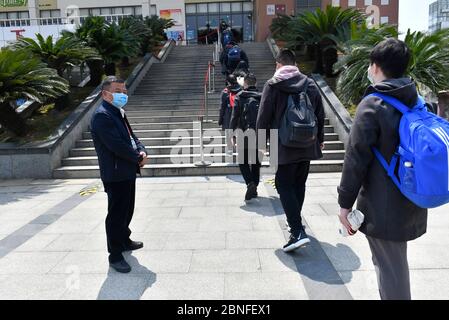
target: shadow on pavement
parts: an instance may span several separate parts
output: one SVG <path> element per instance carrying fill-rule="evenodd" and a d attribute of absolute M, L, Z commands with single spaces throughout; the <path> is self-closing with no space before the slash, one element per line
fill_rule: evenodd
<path fill-rule="evenodd" d="M 101 288 L 98 294 L 97 300 L 139 300 L 147 289 L 151 287 L 156 281 L 158 275 L 139 263 L 137 259 L 129 253 L 124 253 L 125 260 L 131 265 L 132 269 L 131 273 L 127 274 L 120 274 L 110 268 L 109 269 L 108 275 Z"/>
<path fill-rule="evenodd" d="M 271 197 L 258 197 L 258 198 L 250 200 L 239 208 L 245 211 L 255 213 L 264 216 L 274 216 L 281 215 L 284 213 L 279 213 L 274 210 L 273 209 L 271 204 L 272 203 L 270 202 L 277 198 Z"/>
<path fill-rule="evenodd" d="M 292 253 L 285 253 L 280 249 L 276 250 L 275 253 L 279 260 L 294 271 L 316 282 L 321 282 L 333 285 L 342 285 L 351 281 L 352 277 L 352 271 L 356 271 L 360 268 L 361 264 L 360 258 L 356 254 L 349 246 L 340 243 L 335 246 L 325 242 L 320 242 L 314 237 L 309 235 L 311 242 L 308 246 L 298 249 Z M 343 282 L 337 270 L 347 272 L 348 274 Z M 294 263 L 293 265 L 289 257 L 293 259 Z"/>

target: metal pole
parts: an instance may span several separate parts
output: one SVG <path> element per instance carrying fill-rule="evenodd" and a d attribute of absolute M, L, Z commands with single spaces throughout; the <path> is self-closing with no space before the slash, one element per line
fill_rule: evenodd
<path fill-rule="evenodd" d="M 215 64 L 211 67 L 213 67 L 212 78 L 212 92 L 215 92 Z"/>
<path fill-rule="evenodd" d="M 205 106 L 205 113 L 206 123 L 208 120 L 208 94 L 207 85 L 205 82 L 204 88 L 204 92 L 205 98 L 204 96 Z"/>
<path fill-rule="evenodd" d="M 211 162 L 206 162 L 204 159 L 204 152 L 203 133 L 203 116 L 199 116 L 199 124 L 200 146 L 200 161 L 195 163 L 194 165 L 198 167 L 206 167 L 211 165 Z"/>

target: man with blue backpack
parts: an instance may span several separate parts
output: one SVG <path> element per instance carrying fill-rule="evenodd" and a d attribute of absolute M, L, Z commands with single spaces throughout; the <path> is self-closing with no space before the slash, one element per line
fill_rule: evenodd
<path fill-rule="evenodd" d="M 351 236 L 355 233 L 347 219 L 357 199 L 357 208 L 365 215 L 365 220 L 360 229 L 367 237 L 378 279 L 380 297 L 384 300 L 411 300 L 409 268 L 407 257 L 407 242 L 418 238 L 426 233 L 428 208 L 440 206 L 449 201 L 448 157 L 449 151 L 449 123 L 427 110 L 427 106 L 417 92 L 416 86 L 412 79 L 405 76 L 410 62 L 410 50 L 404 42 L 392 38 L 379 43 L 370 54 L 370 64 L 367 75 L 372 85 L 367 90 L 364 98 L 358 106 L 348 142 L 341 182 L 338 188 L 340 211 L 339 219 Z"/>
<path fill-rule="evenodd" d="M 220 61 L 222 68 L 222 74 L 227 76 L 227 75 L 231 74 L 236 70 L 239 65 L 243 65 L 240 63 L 244 61 L 246 69 L 249 69 L 249 60 L 247 54 L 236 42 L 232 41 L 225 46 L 220 57 Z"/>
<path fill-rule="evenodd" d="M 306 184 L 310 167 L 310 161 L 322 158 L 322 150 L 324 146 L 324 123 L 325 117 L 322 99 L 317 87 L 313 81 L 300 72 L 296 64 L 296 57 L 294 51 L 283 49 L 276 58 L 276 74 L 265 84 L 260 105 L 256 126 L 258 130 L 271 129 L 278 130 L 278 154 L 270 153 L 270 158 L 277 157 L 278 168 L 276 172 L 275 183 L 290 229 L 290 238 L 283 248 L 284 252 L 291 252 L 305 245 L 310 242 L 302 224 L 301 213 L 305 196 Z M 270 151 L 272 142 L 270 140 Z"/>

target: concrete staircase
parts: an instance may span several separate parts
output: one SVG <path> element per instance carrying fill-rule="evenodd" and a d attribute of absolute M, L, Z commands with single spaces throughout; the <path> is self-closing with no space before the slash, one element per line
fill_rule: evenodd
<path fill-rule="evenodd" d="M 204 124 L 205 159 L 214 162 L 210 167 L 200 168 L 193 164 L 199 159 L 199 131 L 193 124 L 203 112 L 204 98 L 204 80 L 208 62 L 212 56 L 213 46 L 193 46 L 191 47 L 175 47 L 165 63 L 153 65 L 132 96 L 126 109 L 127 115 L 135 133 L 146 146 L 149 153 L 150 163 L 142 169 L 142 176 L 178 176 L 239 174 L 238 166 L 232 162 L 233 157 L 225 156 L 225 135 L 217 125 L 221 90 L 224 85 L 224 79 L 217 67 L 216 84 L 216 92 L 209 95 L 209 122 Z M 90 132 L 84 132 L 82 138 L 70 152 L 69 156 L 62 160 L 62 166 L 54 171 L 54 178 L 99 178 L 98 162 Z M 344 145 L 339 141 L 338 136 L 326 119 L 326 136 L 324 156 L 322 160 L 312 162 L 311 172 L 341 172 L 344 155 Z M 271 52 L 265 43 L 249 43 L 241 45 L 249 56 L 251 69 L 258 79 L 260 88 L 272 76 L 275 66 Z M 267 158 L 264 163 L 268 167 Z"/>

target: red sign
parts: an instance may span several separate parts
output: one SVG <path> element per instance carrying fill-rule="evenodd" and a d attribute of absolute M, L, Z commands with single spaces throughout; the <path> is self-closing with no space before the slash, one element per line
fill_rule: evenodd
<path fill-rule="evenodd" d="M 275 10 L 277 15 L 281 14 L 284 15 L 286 14 L 286 5 L 276 5 L 276 6 Z"/>

